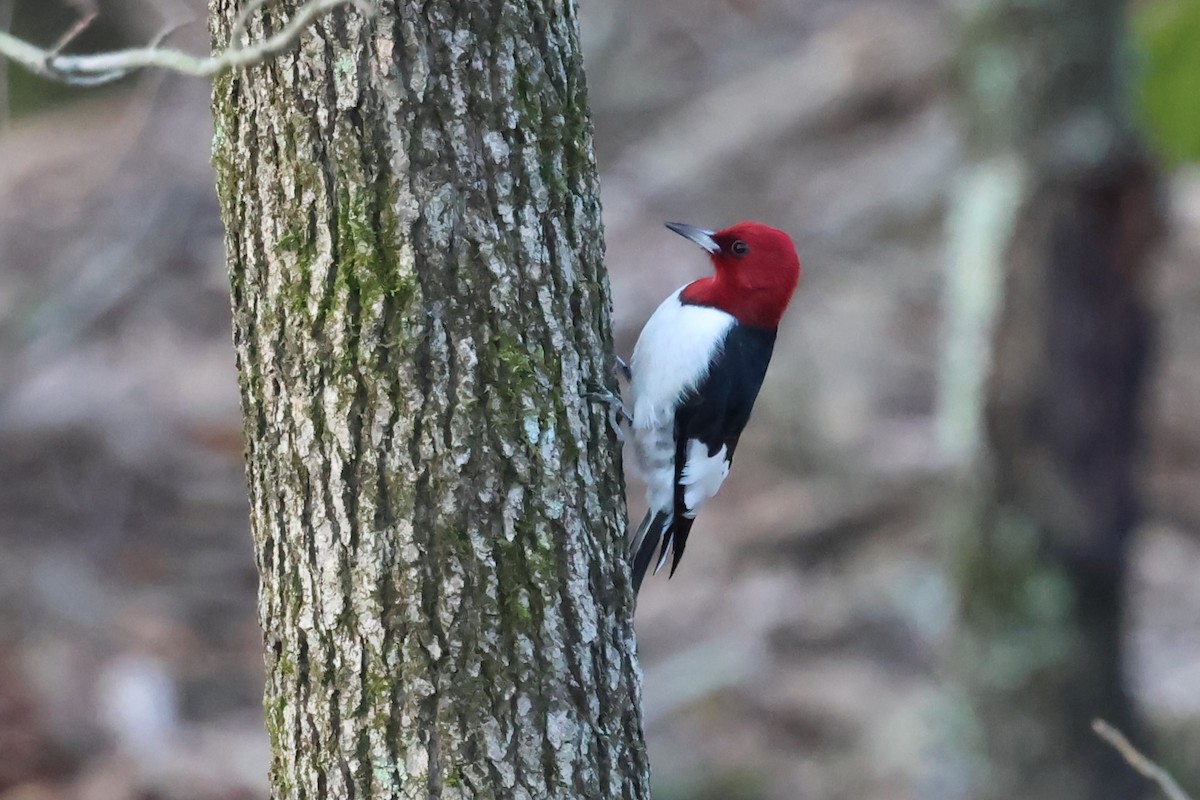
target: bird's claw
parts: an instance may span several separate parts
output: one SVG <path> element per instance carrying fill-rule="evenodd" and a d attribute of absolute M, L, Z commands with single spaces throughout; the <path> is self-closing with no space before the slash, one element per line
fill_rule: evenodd
<path fill-rule="evenodd" d="M 585 393 L 586 398 L 603 403 L 608 406 L 611 424 L 617 435 L 619 441 L 624 442 L 624 432 L 621 426 L 622 422 L 632 425 L 633 419 L 626 409 L 621 397 L 606 389 L 602 388 L 597 390 Z"/>

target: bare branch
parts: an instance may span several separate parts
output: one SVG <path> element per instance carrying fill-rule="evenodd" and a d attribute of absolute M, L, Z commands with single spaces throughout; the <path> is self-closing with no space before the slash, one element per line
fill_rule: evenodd
<path fill-rule="evenodd" d="M 375 13 L 369 0 L 310 0 L 276 33 L 260 42 L 242 48 L 232 41 L 224 51 L 210 56 L 199 57 L 181 51 L 161 48 L 155 43 L 147 47 L 84 55 L 66 55 L 37 47 L 0 30 L 0 57 L 9 59 L 41 77 L 73 85 L 94 85 L 113 81 L 133 71 L 148 68 L 158 68 L 190 76 L 209 78 L 257 64 L 290 48 L 316 18 L 339 6 L 352 5 L 367 17 Z"/>
<path fill-rule="evenodd" d="M 123 69 L 92 76 L 81 77 L 76 75 L 56 74 L 57 79 L 73 86 L 94 86 L 112 82 L 129 74 L 131 70 Z M 192 17 L 186 17 L 166 24 L 155 36 L 148 47 L 152 49 L 157 49 L 173 33 L 181 27 L 193 21 Z M 47 68 L 57 73 L 56 54 L 47 59 Z"/>
<path fill-rule="evenodd" d="M 1136 772 L 1156 783 L 1170 800 L 1192 800 L 1168 773 L 1136 749 L 1121 732 L 1103 720 L 1095 719 L 1092 724 L 1093 731 L 1113 747 Z"/>

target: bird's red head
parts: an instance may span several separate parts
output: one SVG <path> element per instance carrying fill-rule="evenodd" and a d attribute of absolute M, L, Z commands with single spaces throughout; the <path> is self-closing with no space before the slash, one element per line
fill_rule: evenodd
<path fill-rule="evenodd" d="M 716 307 L 731 314 L 743 324 L 770 329 L 777 328 L 800 279 L 801 267 L 793 242 L 785 232 L 757 222 L 745 221 L 718 231 L 711 231 L 680 223 L 667 223 L 667 227 L 708 250 L 716 275 L 697 281 L 685 288 L 681 298 L 682 302 Z"/>

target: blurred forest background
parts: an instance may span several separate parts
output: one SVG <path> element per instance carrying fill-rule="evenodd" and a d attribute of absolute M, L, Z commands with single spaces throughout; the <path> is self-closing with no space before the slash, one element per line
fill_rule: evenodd
<path fill-rule="evenodd" d="M 977 465 L 939 428 L 956 267 L 948 234 L 973 148 L 961 74 L 964 2 L 935 0 L 581 0 L 620 352 L 628 355 L 639 328 L 662 296 L 706 271 L 702 256 L 660 226 L 665 218 L 716 227 L 754 217 L 789 230 L 807 271 L 731 479 L 697 524 L 687 560 L 674 580 L 649 579 L 637 613 L 656 800 L 889 800 L 966 797 L 970 769 L 960 751 L 973 729 L 951 664 L 956 634 L 952 536 L 963 515 L 956 505 Z M 151 73 L 102 90 L 64 91 L 8 69 L 0 130 L 0 800 L 266 797 L 268 750 L 261 719 L 262 666 L 222 242 L 209 159 L 208 84 Z M 1129 4 L 1128 103 L 1157 159 L 1164 226 L 1147 271 L 1154 346 L 1134 473 L 1142 500 L 1122 595 L 1123 680 L 1145 724 L 1130 732 L 1194 791 L 1200 782 L 1200 169 L 1200 0 L 1145 0 Z M 200 0 L 103 0 L 100 17 L 76 50 L 147 41 L 167 23 L 194 16 L 172 41 L 195 51 L 208 47 Z M 52 42 L 78 15 L 70 0 L 0 0 L 0 23 L 38 43 Z M 639 516 L 640 488 L 631 484 L 632 513 Z M 1059 747 L 1031 735 L 1029 749 Z"/>

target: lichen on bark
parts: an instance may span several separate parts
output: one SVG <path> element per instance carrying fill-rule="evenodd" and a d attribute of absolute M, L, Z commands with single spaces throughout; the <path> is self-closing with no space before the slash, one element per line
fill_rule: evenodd
<path fill-rule="evenodd" d="M 623 562 L 624 504 L 617 450 L 605 413 L 583 398 L 588 388 L 607 381 L 611 334 L 591 133 L 573 4 L 392 1 L 368 21 L 350 11 L 329 15 L 278 60 L 219 80 L 214 91 L 214 159 L 228 248 L 236 346 L 246 422 L 247 464 L 268 670 L 265 706 L 274 759 L 271 776 L 277 797 L 645 798 L 648 794 L 628 574 Z M 239 10 L 233 0 L 211 0 L 212 35 L 222 45 Z M 271 3 L 250 22 L 255 37 L 279 27 L 297 3 Z"/>

